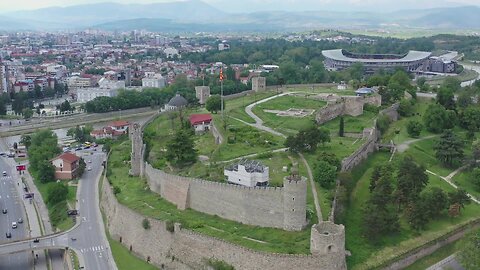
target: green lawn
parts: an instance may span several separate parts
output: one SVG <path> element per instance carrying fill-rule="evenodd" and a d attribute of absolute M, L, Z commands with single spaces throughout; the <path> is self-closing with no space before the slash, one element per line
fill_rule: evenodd
<path fill-rule="evenodd" d="M 115 240 L 113 240 L 107 232 L 107 236 L 110 247 L 116 264 L 119 270 L 133 270 L 131 269 L 140 270 L 155 270 L 159 269 L 143 260 L 130 253 L 128 249 L 119 242 Z"/>
<path fill-rule="evenodd" d="M 298 96 L 281 96 L 283 97 L 278 97 L 267 102 L 256 105 L 253 109 L 253 112 L 264 121 L 264 125 L 272 128 L 286 135 L 292 135 L 297 133 L 297 132 L 310 126 L 315 118 L 315 114 L 318 110 L 326 105 L 326 102 Z M 312 114 L 304 117 L 281 116 L 277 116 L 276 113 L 265 112 L 265 110 L 278 110 L 282 111 L 290 109 L 310 109 L 315 110 Z"/>
<path fill-rule="evenodd" d="M 250 248 L 269 252 L 290 253 L 309 254 L 309 249 L 310 231 L 309 227 L 299 232 L 291 232 L 278 229 L 260 227 L 241 224 L 233 221 L 222 219 L 217 216 L 208 215 L 189 209 L 183 211 L 176 208 L 176 206 L 168 202 L 148 189 L 145 182 L 138 178 L 128 176 L 128 166 L 125 166 L 124 161 L 130 160 L 130 142 L 128 141 L 118 146 L 114 146 L 111 154 L 109 158 L 109 179 L 113 185 L 118 187 L 122 190 L 117 196 L 119 202 L 142 214 L 156 219 L 173 221 L 182 223 L 182 226 L 188 229 L 208 235 L 220 238 L 230 242 Z M 246 237 L 267 242 L 261 243 L 247 239 Z"/>
<path fill-rule="evenodd" d="M 455 184 L 464 189 L 469 193 L 474 196 L 478 199 L 480 199 L 480 190 L 469 180 L 473 178 L 471 170 L 467 170 L 462 172 L 461 172 L 454 176 L 453 179 Z"/>
<path fill-rule="evenodd" d="M 358 181 L 351 195 L 351 201 L 346 216 L 346 244 L 347 250 L 351 250 L 352 256 L 347 258 L 349 269 L 370 269 L 380 265 L 381 263 L 393 258 L 407 251 L 422 245 L 446 233 L 463 224 L 480 216 L 480 206 L 473 204 L 468 205 L 462 212 L 460 217 L 452 219 L 445 215 L 439 219 L 429 222 L 425 231 L 420 234 L 409 228 L 404 218 L 401 218 L 401 227 L 400 232 L 383 238 L 381 243 L 375 245 L 370 243 L 363 234 L 362 223 L 362 215 L 363 207 L 369 196 L 369 192 L 368 188 L 374 164 L 380 164 L 388 161 L 389 153 L 378 152 L 373 155 L 353 173 L 354 180 Z M 429 184 L 426 188 L 439 187 L 448 193 L 454 189 L 444 181 L 435 176 L 429 176 Z"/>
<path fill-rule="evenodd" d="M 269 97 L 278 94 L 276 91 L 265 91 L 267 92 L 254 93 L 241 97 L 225 101 L 225 112 L 228 116 L 240 119 L 249 123 L 256 123 L 245 111 L 245 107 L 255 102 Z"/>
<path fill-rule="evenodd" d="M 73 227 L 74 223 L 72 219 L 68 217 L 66 212 L 68 209 L 66 201 L 64 201 L 57 204 L 53 205 L 46 203 L 49 214 L 51 224 L 55 228 L 57 228 L 63 231 L 67 230 L 72 227 Z M 50 185 L 54 185 L 56 182 L 42 183 L 37 180 L 33 173 L 32 175 L 33 179 L 34 179 L 34 183 L 39 191 L 44 201 L 48 200 L 47 199 L 47 194 Z M 67 196 L 67 200 L 75 200 L 76 192 L 76 187 L 68 187 L 69 192 Z M 62 182 L 66 185 L 68 183 Z"/>
<path fill-rule="evenodd" d="M 368 111 L 364 111 L 362 115 L 355 117 L 347 115 L 344 116 L 344 131 L 347 132 L 359 133 L 363 132 L 363 128 L 369 128 L 373 127 L 374 121 L 377 115 L 376 113 Z M 323 127 L 329 130 L 334 134 L 338 134 L 340 119 L 339 117 L 336 118 L 321 125 Z"/>

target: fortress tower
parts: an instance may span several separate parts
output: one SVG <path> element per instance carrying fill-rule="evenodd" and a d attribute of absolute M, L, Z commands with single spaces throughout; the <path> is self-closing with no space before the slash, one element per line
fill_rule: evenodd
<path fill-rule="evenodd" d="M 307 181 L 305 177 L 301 177 L 293 175 L 284 178 L 283 197 L 284 219 L 284 229 L 291 231 L 299 231 L 303 229 L 307 224 L 306 215 L 306 203 L 307 185 Z"/>
<path fill-rule="evenodd" d="M 132 144 L 131 160 L 131 164 L 130 175 L 137 176 L 143 176 L 143 172 L 142 168 L 143 164 L 143 148 L 144 150 L 142 135 L 142 131 L 140 125 L 134 122 L 129 128 L 129 134 Z"/>

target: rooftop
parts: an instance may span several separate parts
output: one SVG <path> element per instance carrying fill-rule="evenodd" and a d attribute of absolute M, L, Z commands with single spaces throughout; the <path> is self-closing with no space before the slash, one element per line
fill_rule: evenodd
<path fill-rule="evenodd" d="M 244 166 L 246 171 L 250 173 L 257 172 L 262 173 L 269 167 L 264 166 L 261 162 L 254 160 L 241 159 L 238 163 L 232 165 L 226 168 L 226 170 L 233 171 L 238 171 L 238 166 L 240 165 Z"/>
<path fill-rule="evenodd" d="M 417 51 L 412 50 L 407 53 L 402 55 L 388 54 L 354 54 L 342 49 L 336 49 L 332 50 L 323 50 L 322 54 L 324 57 L 339 61 L 344 61 L 365 63 L 374 62 L 388 62 L 399 63 L 416 61 L 420 60 L 425 59 L 431 56 L 431 52 Z"/>
<path fill-rule="evenodd" d="M 72 153 L 66 152 L 55 158 L 56 159 L 61 159 L 70 163 L 76 162 L 76 161 L 80 160 L 80 158 Z"/>
<path fill-rule="evenodd" d="M 212 121 L 212 117 L 211 114 L 192 114 L 191 116 L 190 114 L 189 120 L 192 126 L 193 125 L 199 123 L 205 122 L 209 122 Z"/>

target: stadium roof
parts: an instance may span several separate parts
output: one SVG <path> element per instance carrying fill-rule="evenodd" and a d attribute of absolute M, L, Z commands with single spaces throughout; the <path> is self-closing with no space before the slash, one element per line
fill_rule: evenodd
<path fill-rule="evenodd" d="M 333 50 L 323 50 L 322 55 L 327 58 L 339 61 L 358 62 L 362 63 L 375 62 L 387 62 L 394 63 L 411 62 L 420 60 L 428 58 L 431 54 L 431 52 L 417 51 L 410 51 L 402 57 L 396 58 L 387 58 L 391 55 L 385 55 L 386 58 L 383 59 L 376 58 L 380 55 L 374 55 L 377 57 L 367 58 L 369 54 L 358 54 L 366 58 L 357 58 L 349 57 L 344 54 L 345 51 L 341 49 L 335 49 Z M 351 53 L 346 52 L 350 55 Z"/>

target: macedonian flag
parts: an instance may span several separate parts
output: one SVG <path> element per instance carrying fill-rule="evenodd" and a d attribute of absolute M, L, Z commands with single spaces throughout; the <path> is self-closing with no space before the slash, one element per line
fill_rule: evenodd
<path fill-rule="evenodd" d="M 224 80 L 223 69 L 222 67 L 220 70 L 219 80 L 222 81 Z"/>

